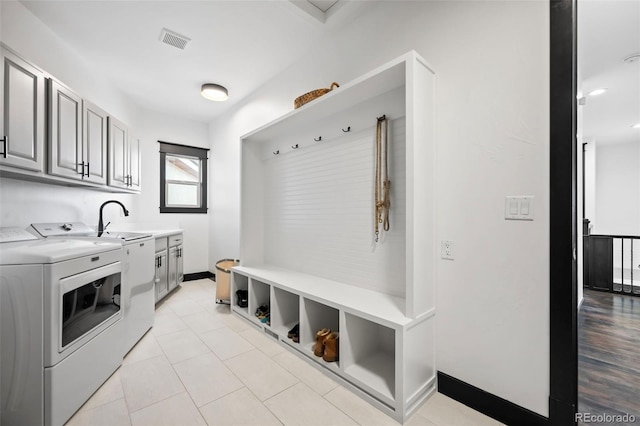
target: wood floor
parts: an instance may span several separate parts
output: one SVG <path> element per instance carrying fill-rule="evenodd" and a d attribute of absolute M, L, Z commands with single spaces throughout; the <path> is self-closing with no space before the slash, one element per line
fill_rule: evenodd
<path fill-rule="evenodd" d="M 578 412 L 597 414 L 632 414 L 636 416 L 636 421 L 640 421 L 640 297 L 626 296 L 590 290 L 585 290 L 583 303 L 578 316 L 579 390 Z"/>

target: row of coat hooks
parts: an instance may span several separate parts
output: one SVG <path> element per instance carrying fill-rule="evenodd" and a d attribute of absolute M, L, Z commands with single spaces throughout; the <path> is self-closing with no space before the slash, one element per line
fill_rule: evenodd
<path fill-rule="evenodd" d="M 347 133 L 351 132 L 351 126 L 348 126 L 346 129 L 342 128 L 342 132 Z M 321 135 L 316 138 L 314 138 L 312 139 L 316 142 L 320 142 L 323 140 Z M 296 145 L 292 145 L 291 148 L 294 149 L 294 150 L 299 148 L 299 144 L 294 144 Z M 272 152 L 274 155 L 278 155 L 280 154 L 280 150 L 277 150 Z"/>
<path fill-rule="evenodd" d="M 352 131 L 351 125 L 346 128 L 341 128 L 342 132 L 344 133 L 348 133 Z M 386 114 L 376 118 L 377 121 L 382 121 L 386 120 Z M 320 142 L 323 140 L 322 136 L 318 136 L 317 138 L 312 139 L 316 142 Z M 291 146 L 292 149 L 295 150 L 299 148 L 299 144 L 296 144 Z M 279 149 L 275 151 L 272 151 L 273 155 L 277 155 L 281 154 Z"/>

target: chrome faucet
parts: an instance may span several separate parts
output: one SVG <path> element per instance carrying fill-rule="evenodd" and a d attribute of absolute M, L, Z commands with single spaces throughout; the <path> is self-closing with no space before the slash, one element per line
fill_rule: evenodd
<path fill-rule="evenodd" d="M 110 203 L 115 203 L 119 204 L 122 208 L 125 216 L 129 216 L 129 212 L 124 205 L 120 202 L 116 200 L 109 200 L 105 202 L 100 206 L 99 214 L 98 233 L 98 237 L 99 237 L 103 234 L 105 227 L 104 225 L 103 227 L 103 210 L 104 206 Z"/>

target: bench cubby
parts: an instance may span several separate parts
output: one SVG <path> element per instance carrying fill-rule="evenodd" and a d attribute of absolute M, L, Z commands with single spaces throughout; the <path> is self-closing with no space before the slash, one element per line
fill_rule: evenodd
<path fill-rule="evenodd" d="M 249 284 L 249 280 L 247 276 L 232 274 L 231 279 L 231 296 L 232 300 L 231 303 L 234 307 L 236 312 L 241 314 L 246 317 L 248 317 L 248 307 L 242 307 L 238 305 L 238 301 L 236 293 L 237 290 L 243 290 L 248 291 Z"/>
<path fill-rule="evenodd" d="M 261 324 L 267 324 L 263 322 L 255 315 L 258 308 L 262 306 L 270 307 L 271 303 L 270 296 L 271 287 L 267 284 L 256 279 L 249 279 L 249 310 L 248 312 L 253 321 L 255 321 Z"/>
<path fill-rule="evenodd" d="M 304 316 L 301 322 L 301 330 L 300 328 L 302 346 L 307 355 L 315 357 L 314 350 L 316 343 L 316 335 L 318 331 L 326 328 L 338 332 L 340 331 L 339 324 L 340 322 L 338 309 L 315 301 L 304 297 L 303 302 L 303 308 Z M 317 357 L 318 362 L 324 362 L 321 357 Z"/>
<path fill-rule="evenodd" d="M 300 322 L 300 299 L 298 295 L 276 287 L 272 287 L 271 304 L 271 326 L 272 330 L 282 337 L 283 335 L 286 339 L 288 333 L 294 326 Z"/>
<path fill-rule="evenodd" d="M 348 344 L 343 347 L 341 354 L 344 365 L 345 375 L 362 387 L 373 393 L 386 403 L 392 405 L 395 396 L 396 352 L 396 333 L 394 329 L 379 324 L 347 313 L 345 317 L 345 325 L 343 335 Z"/>

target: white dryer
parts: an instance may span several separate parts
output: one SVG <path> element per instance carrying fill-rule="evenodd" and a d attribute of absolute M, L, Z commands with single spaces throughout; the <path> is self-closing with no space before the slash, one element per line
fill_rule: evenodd
<path fill-rule="evenodd" d="M 123 249 L 120 244 L 104 241 L 58 239 L 40 240 L 19 229 L 0 228 L 0 424 L 5 425 L 63 425 L 122 363 L 122 354 L 118 349 L 122 328 L 122 309 L 116 301 L 121 290 Z"/>
<path fill-rule="evenodd" d="M 122 357 L 128 352 L 153 325 L 155 316 L 155 243 L 151 234 L 128 232 L 106 232 L 98 233 L 82 222 L 69 222 L 67 223 L 39 223 L 30 225 L 36 235 L 47 238 L 80 239 L 94 241 L 108 241 L 118 243 L 124 247 L 123 265 L 123 284 L 121 298 L 123 309 L 123 321 L 122 334 L 120 340 Z"/>

